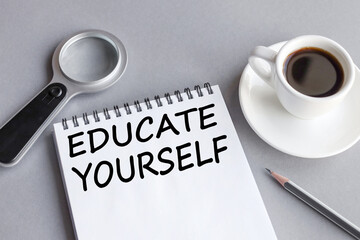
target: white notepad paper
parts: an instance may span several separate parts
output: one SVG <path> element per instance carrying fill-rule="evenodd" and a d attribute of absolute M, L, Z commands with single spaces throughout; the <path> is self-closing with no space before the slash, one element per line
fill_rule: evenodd
<path fill-rule="evenodd" d="M 63 180 L 76 237 L 80 239 L 248 239 L 276 239 L 274 231 L 222 96 L 218 86 L 207 87 L 133 105 L 126 108 L 118 108 L 93 115 L 79 117 L 60 123 L 54 124 L 55 138 Z"/>

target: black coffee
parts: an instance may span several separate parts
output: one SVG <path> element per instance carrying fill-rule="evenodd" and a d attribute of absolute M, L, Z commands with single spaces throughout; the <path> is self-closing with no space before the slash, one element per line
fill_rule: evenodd
<path fill-rule="evenodd" d="M 284 65 L 284 72 L 287 80 L 290 85 L 299 92 L 312 97 L 326 97 L 335 94 L 342 86 L 344 79 L 344 73 L 342 67 L 336 58 L 328 52 L 319 48 L 307 47 L 308 48 L 303 48 L 294 52 L 288 56 Z"/>

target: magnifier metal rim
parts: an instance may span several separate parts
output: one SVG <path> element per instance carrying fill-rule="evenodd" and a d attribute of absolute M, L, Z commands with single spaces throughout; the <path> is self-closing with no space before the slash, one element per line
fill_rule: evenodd
<path fill-rule="evenodd" d="M 84 85 L 95 85 L 102 84 L 111 80 L 114 82 L 117 80 L 115 77 L 120 67 L 122 59 L 121 58 L 121 53 L 119 47 L 119 40 L 110 34 L 102 31 L 98 31 L 94 30 L 95 31 L 90 31 L 81 33 L 74 36 L 67 40 L 61 48 L 58 59 L 59 67 L 62 74 L 68 79 L 72 82 L 77 84 Z M 111 44 L 116 52 L 117 62 L 115 66 L 111 72 L 102 78 L 90 81 L 83 81 L 77 80 L 67 75 L 63 69 L 64 67 L 62 61 L 63 55 L 70 46 L 80 40 L 86 39 L 87 38 L 97 38 L 106 41 Z"/>

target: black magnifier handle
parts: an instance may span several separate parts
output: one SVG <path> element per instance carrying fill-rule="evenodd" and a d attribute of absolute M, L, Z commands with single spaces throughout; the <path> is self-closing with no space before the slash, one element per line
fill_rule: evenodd
<path fill-rule="evenodd" d="M 18 162 L 50 122 L 65 103 L 67 90 L 64 84 L 58 83 L 51 83 L 46 87 L 21 110 L 0 129 L 0 165 L 5 166 L 12 166 Z"/>

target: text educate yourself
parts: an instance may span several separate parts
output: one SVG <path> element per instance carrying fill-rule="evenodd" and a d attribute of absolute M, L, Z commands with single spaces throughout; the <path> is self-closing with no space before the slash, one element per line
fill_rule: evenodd
<path fill-rule="evenodd" d="M 165 147 L 155 154 L 148 151 L 142 152 L 132 155 L 127 159 L 116 158 L 114 165 L 110 160 L 101 160 L 93 168 L 93 163 L 89 162 L 85 170 L 72 167 L 72 171 L 81 179 L 82 187 L 83 191 L 87 191 L 88 182 L 93 180 L 97 187 L 104 188 L 110 183 L 113 178 L 118 178 L 122 183 L 127 183 L 134 179 L 137 169 L 140 179 L 144 179 L 146 174 L 161 175 L 168 175 L 176 166 L 179 171 L 183 171 L 191 168 L 195 166 L 200 167 L 211 162 L 220 163 L 219 154 L 228 148 L 219 142 L 227 138 L 226 134 L 211 138 L 213 149 L 204 149 L 202 154 L 199 141 L 185 143 L 172 148 L 170 147 Z M 159 126 L 156 126 L 157 131 L 145 136 L 142 130 L 147 127 L 154 124 L 153 118 L 149 116 L 144 117 L 136 126 L 132 126 L 131 121 L 126 124 L 127 132 L 124 134 L 118 134 L 116 125 L 112 126 L 111 132 L 103 128 L 98 128 L 90 130 L 86 132 L 81 131 L 68 136 L 69 152 L 70 161 L 88 152 L 94 153 L 104 148 L 109 141 L 113 141 L 118 147 L 125 147 L 132 141 L 136 140 L 143 143 L 150 141 L 154 138 L 160 139 L 164 133 L 171 134 L 175 137 L 180 134 L 179 130 L 174 125 L 167 114 L 162 114 Z M 215 115 L 211 110 L 216 105 L 210 104 L 205 106 L 197 108 L 192 108 L 176 113 L 170 117 L 183 118 L 186 132 L 191 132 L 189 119 L 197 113 L 199 116 L 199 127 L 203 132 L 217 125 L 213 118 Z M 123 161 L 130 165 L 130 174 L 123 176 L 121 169 Z M 106 168 L 108 173 L 106 179 L 100 179 L 99 174 L 100 171 L 105 171 Z M 163 167 L 162 169 L 157 169 L 151 164 L 155 161 L 160 162 Z M 104 140 L 100 143 L 95 144 L 95 139 L 101 135 Z M 195 148 L 196 157 L 192 157 L 189 148 Z M 202 156 L 205 152 L 207 156 L 212 153 L 212 157 L 204 159 Z M 89 146 L 84 145 L 84 138 L 88 138 Z M 91 171 L 93 171 L 92 177 L 88 176 Z"/>

